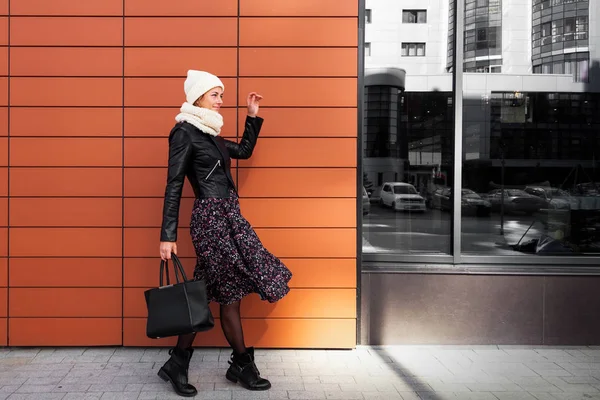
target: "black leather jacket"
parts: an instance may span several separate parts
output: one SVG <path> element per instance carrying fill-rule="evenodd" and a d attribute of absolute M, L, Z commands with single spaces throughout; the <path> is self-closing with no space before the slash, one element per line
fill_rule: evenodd
<path fill-rule="evenodd" d="M 212 136 L 200 130 L 187 122 L 177 123 L 170 133 L 169 138 L 169 155 L 167 181 L 165 192 L 161 233 L 161 241 L 175 242 L 177 238 L 177 230 L 181 195 L 185 177 L 190 181 L 196 198 L 205 198 L 210 197 L 225 198 L 229 197 L 229 188 L 236 189 L 230 170 L 231 159 L 247 159 L 252 155 L 263 121 L 260 117 L 246 117 L 245 126 L 242 140 L 238 143 L 216 136 Z"/>

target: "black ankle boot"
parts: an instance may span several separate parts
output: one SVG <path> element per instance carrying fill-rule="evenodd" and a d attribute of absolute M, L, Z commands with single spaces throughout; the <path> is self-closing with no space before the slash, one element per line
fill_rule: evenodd
<path fill-rule="evenodd" d="M 193 349 L 184 350 L 176 347 L 169 351 L 171 357 L 161 368 L 158 373 L 158 376 L 164 380 L 170 382 L 178 395 L 185 397 L 193 397 L 197 395 L 197 391 L 196 388 L 188 383 L 188 371 L 191 358 L 193 353 Z"/>
<path fill-rule="evenodd" d="M 267 380 L 260 377 L 260 373 L 254 361 L 254 348 L 247 348 L 246 352 L 242 354 L 232 353 L 231 357 L 231 361 L 228 361 L 230 366 L 226 374 L 227 379 L 235 383 L 239 381 L 242 386 L 249 390 L 267 390 L 271 387 L 271 383 Z"/>

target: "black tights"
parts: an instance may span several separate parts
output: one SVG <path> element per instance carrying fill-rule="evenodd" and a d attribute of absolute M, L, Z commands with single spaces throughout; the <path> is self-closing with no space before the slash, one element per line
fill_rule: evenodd
<path fill-rule="evenodd" d="M 227 305 L 220 305 L 220 316 L 221 326 L 226 339 L 236 354 L 244 354 L 246 351 L 240 313 L 240 301 Z M 192 345 L 196 335 L 194 332 L 190 334 L 182 335 L 178 336 L 177 347 L 181 349 L 189 349 Z"/>

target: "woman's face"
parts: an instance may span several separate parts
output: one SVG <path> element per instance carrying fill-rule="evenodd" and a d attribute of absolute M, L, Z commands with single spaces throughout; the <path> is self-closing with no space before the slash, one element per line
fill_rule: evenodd
<path fill-rule="evenodd" d="M 219 112 L 220 108 L 223 103 L 223 89 L 219 87 L 216 87 L 211 89 L 196 101 L 195 105 L 202 108 L 206 108 L 214 111 Z"/>

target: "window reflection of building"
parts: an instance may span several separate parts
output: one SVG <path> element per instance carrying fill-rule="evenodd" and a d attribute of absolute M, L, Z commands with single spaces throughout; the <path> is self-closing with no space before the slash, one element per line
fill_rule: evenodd
<path fill-rule="evenodd" d="M 464 0 L 465 4 L 465 29 L 463 38 L 464 42 L 464 72 L 493 73 L 500 73 L 502 68 L 502 5 L 501 0 Z M 454 0 L 449 0 L 449 28 L 447 62 L 447 69 L 452 71 L 453 63 L 452 59 L 454 35 Z"/>
<path fill-rule="evenodd" d="M 521 99 L 516 99 L 514 93 L 494 93 L 491 106 L 492 130 L 497 134 L 492 143 L 491 150 L 491 159 L 500 158 L 502 150 L 506 160 L 535 160 L 547 167 L 560 167 L 565 165 L 564 160 L 570 160 L 569 167 L 575 162 L 590 161 L 600 156 L 600 114 L 600 95 L 596 93 L 524 93 Z"/>
<path fill-rule="evenodd" d="M 431 92 L 403 92 L 393 85 L 378 85 L 365 86 L 365 109 L 363 146 L 364 168 L 368 178 L 378 186 L 387 181 L 411 183 L 424 190 L 431 180 L 434 171 L 446 173 L 451 170 L 452 160 L 452 140 L 453 130 L 452 93 L 435 91 Z"/>
<path fill-rule="evenodd" d="M 589 12 L 590 6 L 588 0 L 533 0 L 532 31 L 532 53 L 533 73 L 540 74 L 566 74 L 574 76 L 575 81 L 584 82 L 588 81 L 588 73 L 590 56 L 589 51 Z"/>
<path fill-rule="evenodd" d="M 523 185 L 538 181 L 548 181 L 559 186 L 573 166 L 580 164 L 585 168 L 593 168 L 600 155 L 600 93 L 506 92 L 492 92 L 486 107 L 475 107 L 470 105 L 476 99 L 465 99 L 466 106 L 481 112 L 481 118 L 467 113 L 464 147 L 465 161 L 463 179 L 466 187 L 485 192 L 489 189 L 489 182 L 499 182 L 501 173 L 501 160 L 506 168 L 507 180 L 516 185 Z M 487 119 L 489 128 L 469 131 L 469 128 L 479 126 L 473 121 Z M 485 100 L 478 100 L 483 104 Z M 486 113 L 490 116 L 484 118 Z"/>
<path fill-rule="evenodd" d="M 381 186 L 384 181 L 395 181 L 403 175 L 403 165 L 406 158 L 406 152 L 401 150 L 407 146 L 399 142 L 399 116 L 398 112 L 399 92 L 404 91 L 404 84 L 405 74 L 404 70 L 395 68 L 382 68 L 378 69 L 365 69 L 365 83 L 363 131 L 363 163 L 364 173 L 370 181 L 375 182 L 376 186 Z"/>

